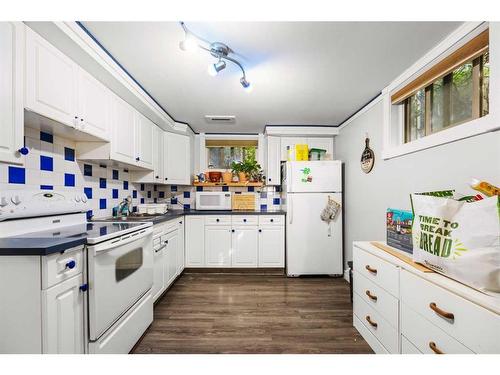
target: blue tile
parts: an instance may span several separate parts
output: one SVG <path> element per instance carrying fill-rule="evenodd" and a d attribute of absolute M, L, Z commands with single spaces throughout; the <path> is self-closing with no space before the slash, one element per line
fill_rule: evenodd
<path fill-rule="evenodd" d="M 225 192 L 229 191 L 229 187 L 227 186 L 222 186 L 222 191 L 226 191 Z"/>
<path fill-rule="evenodd" d="M 190 208 L 190 204 L 184 204 L 183 206 L 184 210 L 189 210 Z"/>
<path fill-rule="evenodd" d="M 43 190 L 53 190 L 53 186 L 51 185 L 40 185 L 40 189 Z"/>
<path fill-rule="evenodd" d="M 91 219 L 93 215 L 93 211 L 92 210 L 88 210 L 86 213 L 87 220 L 90 220 Z"/>
<path fill-rule="evenodd" d="M 75 174 L 65 173 L 64 176 L 64 186 L 74 187 L 75 185 Z"/>
<path fill-rule="evenodd" d="M 151 198 L 152 192 L 151 191 L 147 191 L 147 198 Z"/>
<path fill-rule="evenodd" d="M 254 192 L 254 187 L 252 186 L 250 186 L 246 189 L 248 189 L 248 192 Z"/>
<path fill-rule="evenodd" d="M 261 192 L 260 194 L 260 198 L 265 198 L 263 199 L 267 198 L 267 192 Z"/>
<path fill-rule="evenodd" d="M 87 197 L 88 199 L 92 199 L 92 188 L 90 187 L 84 187 L 84 193 Z"/>
<path fill-rule="evenodd" d="M 112 179 L 114 180 L 118 180 L 119 178 L 119 172 L 118 170 L 114 170 L 113 168 L 112 173 Z"/>
<path fill-rule="evenodd" d="M 275 186 L 275 192 L 281 192 L 281 186 Z"/>
<path fill-rule="evenodd" d="M 42 132 L 40 132 L 40 140 L 43 141 L 50 143 L 53 143 L 53 135 L 48 133 Z"/>
<path fill-rule="evenodd" d="M 123 171 L 126 173 L 129 173 L 129 170 L 126 168 L 125 167 Z"/>
<path fill-rule="evenodd" d="M 112 189 L 112 198 L 114 199 L 118 199 L 119 191 L 118 189 Z"/>
<path fill-rule="evenodd" d="M 190 191 L 184 191 L 183 196 L 185 198 L 190 198 Z"/>
<path fill-rule="evenodd" d="M 107 166 L 104 164 L 99 164 L 99 167 L 102 168 L 107 169 Z"/>
<path fill-rule="evenodd" d="M 137 198 L 137 190 L 133 190 L 132 193 L 132 198 Z"/>
<path fill-rule="evenodd" d="M 129 188 L 129 182 L 127 181 L 123 181 L 123 188 L 124 190 L 128 190 Z"/>
<path fill-rule="evenodd" d="M 140 190 L 143 191 L 144 191 L 145 187 L 145 185 L 143 184 L 140 185 Z"/>
<path fill-rule="evenodd" d="M 84 176 L 92 176 L 92 165 L 86 164 L 84 164 Z"/>
<path fill-rule="evenodd" d="M 53 158 L 48 156 L 40 155 L 40 170 L 49 171 L 53 171 Z"/>
<path fill-rule="evenodd" d="M 155 198 L 153 199 L 154 203 L 157 203 L 157 198 Z"/>
<path fill-rule="evenodd" d="M 273 205 L 280 205 L 280 198 L 273 198 Z"/>
<path fill-rule="evenodd" d="M 263 211 L 267 211 L 267 205 L 265 204 L 261 204 L 260 207 L 261 210 Z"/>
<path fill-rule="evenodd" d="M 100 188 L 101 188 L 105 189 L 107 184 L 106 182 L 106 178 L 100 178 L 99 183 Z"/>
<path fill-rule="evenodd" d="M 175 185 L 171 185 L 171 192 L 177 192 L 177 186 Z"/>
<path fill-rule="evenodd" d="M 64 150 L 64 156 L 65 160 L 70 161 L 75 161 L 75 150 L 71 148 L 65 147 Z"/>
<path fill-rule="evenodd" d="M 100 236 L 104 236 L 107 235 L 107 227 L 105 226 L 101 227 L 100 228 Z"/>
<path fill-rule="evenodd" d="M 165 198 L 165 192 L 164 191 L 160 191 L 159 194 L 159 198 Z"/>
<path fill-rule="evenodd" d="M 153 191 L 157 191 L 157 185 L 153 185 Z"/>
<path fill-rule="evenodd" d="M 177 198 L 171 198 L 171 204 L 177 204 Z"/>
<path fill-rule="evenodd" d="M 203 186 L 197 186 L 196 189 L 196 191 L 203 191 Z"/>
<path fill-rule="evenodd" d="M 136 212 L 137 212 L 138 209 L 137 206 L 133 206 L 133 210 L 131 211 Z"/>
<path fill-rule="evenodd" d="M 145 203 L 145 199 L 143 198 L 141 198 L 140 201 L 141 204 L 144 204 Z"/>
<path fill-rule="evenodd" d="M 105 198 L 101 198 L 100 200 L 99 198 L 99 208 L 102 209 L 106 209 L 106 200 Z"/>

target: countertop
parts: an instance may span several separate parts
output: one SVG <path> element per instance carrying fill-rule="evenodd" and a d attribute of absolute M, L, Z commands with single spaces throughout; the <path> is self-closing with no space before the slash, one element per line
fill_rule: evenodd
<path fill-rule="evenodd" d="M 0 238 L 0 256 L 4 255 L 15 256 L 43 256 L 58 252 L 62 252 L 71 248 L 84 245 L 91 232 L 89 228 L 89 224 L 103 222 L 108 224 L 123 222 L 151 222 L 154 224 L 176 219 L 186 215 L 284 215 L 287 213 L 282 210 L 254 211 L 216 211 L 178 210 L 172 210 L 163 215 L 137 218 L 123 220 L 112 218 L 96 219 L 85 225 L 79 227 L 74 230 L 71 228 L 62 228 L 54 233 L 46 231 L 29 233 L 24 235 L 10 237 Z"/>

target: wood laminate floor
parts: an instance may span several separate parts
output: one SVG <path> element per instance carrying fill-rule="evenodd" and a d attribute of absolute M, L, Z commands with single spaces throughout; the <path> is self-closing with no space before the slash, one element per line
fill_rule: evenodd
<path fill-rule="evenodd" d="M 133 353 L 340 353 L 372 353 L 370 347 L 352 325 L 352 306 L 350 302 L 348 283 L 344 279 L 321 278 L 289 278 L 278 276 L 243 274 L 239 275 L 198 273 L 184 273 L 157 304 L 154 311 L 154 321 L 140 342 L 134 348 Z"/>

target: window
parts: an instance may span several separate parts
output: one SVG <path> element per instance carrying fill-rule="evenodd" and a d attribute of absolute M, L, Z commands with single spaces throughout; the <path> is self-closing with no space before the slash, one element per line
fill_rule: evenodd
<path fill-rule="evenodd" d="M 256 160 L 257 144 L 257 140 L 206 140 L 207 157 L 208 169 L 231 169 L 231 165 L 234 161 L 239 162 L 246 160 Z"/>
<path fill-rule="evenodd" d="M 404 141 L 409 142 L 480 117 L 487 115 L 489 111 L 488 95 L 489 91 L 489 75 L 488 30 L 486 30 L 431 68 L 391 97 L 392 104 L 400 104 L 404 106 Z"/>

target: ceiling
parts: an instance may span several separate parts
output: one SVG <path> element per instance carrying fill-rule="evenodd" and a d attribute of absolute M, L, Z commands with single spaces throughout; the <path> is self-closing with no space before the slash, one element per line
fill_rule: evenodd
<path fill-rule="evenodd" d="M 179 43 L 185 36 L 181 26 L 175 22 L 84 22 L 83 24 L 93 35 L 175 120 L 188 123 L 196 132 L 251 133 L 262 132 L 265 125 L 338 125 L 365 104 L 421 56 L 459 26 L 459 22 L 236 22 L 186 23 L 190 30 L 207 40 L 224 42 L 234 50 L 247 71 L 247 77 L 254 89 L 249 93 L 243 90 L 239 82 L 241 71 L 231 64 L 216 77 L 208 75 L 207 66 L 216 60 L 205 51 L 187 52 L 180 50 Z M 235 124 L 215 124 L 205 122 L 205 115 L 236 115 Z"/>

